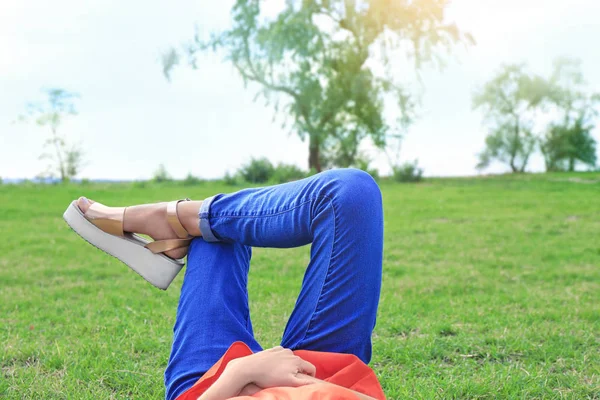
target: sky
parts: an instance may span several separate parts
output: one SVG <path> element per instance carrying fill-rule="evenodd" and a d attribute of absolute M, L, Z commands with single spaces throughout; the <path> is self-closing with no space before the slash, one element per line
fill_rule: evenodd
<path fill-rule="evenodd" d="M 189 173 L 205 178 L 217 178 L 234 171 L 252 157 L 268 157 L 271 161 L 292 163 L 305 168 L 307 163 L 307 145 L 273 119 L 275 110 L 261 101 L 254 101 L 256 87 L 246 87 L 233 68 L 217 54 L 202 55 L 197 71 L 186 67 L 175 68 L 169 83 L 162 74 L 160 56 L 166 49 L 186 43 L 193 37 L 195 24 L 205 34 L 227 28 L 230 23 L 229 12 L 233 1 L 181 0 L 174 2 L 132 0 L 125 1 L 109 0 L 2 0 L 0 7 L 0 178 L 32 178 L 45 169 L 45 161 L 37 160 L 48 132 L 32 124 L 14 122 L 25 110 L 28 102 L 43 100 L 42 88 L 58 87 L 79 93 L 78 114 L 60 128 L 69 140 L 82 143 L 88 162 L 79 177 L 93 179 L 148 179 L 162 162 L 173 177 L 182 179 Z M 421 73 L 422 99 L 418 119 L 408 131 L 400 155 L 405 160 L 418 159 L 427 176 L 463 176 L 476 174 L 477 153 L 482 149 L 486 132 L 481 113 L 471 108 L 472 93 L 491 78 L 503 63 L 526 63 L 532 72 L 549 75 L 554 57 L 563 56 L 578 58 L 591 91 L 600 91 L 600 23 L 600 1 L 590 0 L 454 0 L 447 10 L 447 19 L 474 36 L 477 44 L 469 47 L 458 46 L 448 58 L 444 69 L 425 68 Z M 385 155 L 370 150 L 374 165 L 384 174 L 390 170 Z M 543 171 L 543 160 L 537 155 L 530 164 L 529 171 Z M 275 11 L 282 0 L 266 0 L 267 6 Z M 494 165 L 489 172 L 507 172 L 507 166 Z M 592 133 L 600 141 L 599 128 Z"/>

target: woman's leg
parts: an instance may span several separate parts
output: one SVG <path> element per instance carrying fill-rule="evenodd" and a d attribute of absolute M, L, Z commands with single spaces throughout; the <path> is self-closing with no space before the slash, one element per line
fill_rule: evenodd
<path fill-rule="evenodd" d="M 269 247 L 294 247 L 311 243 L 311 259 L 304 278 L 301 292 L 284 333 L 282 345 L 295 349 L 307 349 L 355 354 L 367 364 L 371 356 L 371 334 L 374 327 L 380 292 L 383 242 L 383 220 L 381 194 L 377 185 L 367 173 L 351 168 L 324 172 L 303 180 L 270 187 L 243 190 L 232 194 L 218 195 L 203 202 L 200 212 L 200 229 L 205 240 L 215 242 L 241 243 L 248 246 Z"/>
<path fill-rule="evenodd" d="M 171 354 L 165 373 L 166 400 L 174 399 L 194 384 L 225 352 L 234 341 L 244 341 L 254 352 L 262 350 L 254 338 L 248 307 L 247 279 L 251 256 L 251 248 L 238 243 L 226 243 L 210 244 L 197 237 L 191 244 L 188 255 L 188 260 L 174 327 L 174 337 Z"/>
<path fill-rule="evenodd" d="M 352 168 L 324 172 L 303 180 L 264 188 L 247 189 L 235 193 L 215 196 L 202 202 L 180 202 L 176 211 L 184 227 L 192 234 L 202 234 L 203 239 L 195 239 L 189 250 L 187 267 L 174 332 L 173 350 L 165 374 L 168 399 L 172 399 L 192 385 L 225 351 L 236 340 L 244 341 L 255 352 L 261 348 L 253 337 L 248 310 L 246 282 L 250 259 L 250 246 L 267 247 L 295 247 L 311 243 L 311 259 L 304 278 L 301 292 L 284 333 L 282 345 L 292 348 L 351 353 L 368 363 L 371 355 L 371 334 L 374 327 L 381 283 L 383 225 L 381 195 L 377 185 L 367 173 Z M 155 239 L 168 239 L 176 236 L 165 219 L 166 202 L 126 208 L 125 231 L 148 234 Z M 84 212 L 89 205 L 86 199 L 80 199 L 79 205 Z"/>

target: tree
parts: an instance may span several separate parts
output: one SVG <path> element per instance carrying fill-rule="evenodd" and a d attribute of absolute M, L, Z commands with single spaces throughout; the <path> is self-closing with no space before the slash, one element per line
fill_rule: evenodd
<path fill-rule="evenodd" d="M 25 121 L 33 119 L 38 126 L 50 128 L 50 137 L 44 142 L 44 153 L 39 157 L 49 161 L 46 171 L 41 173 L 40 176 L 45 177 L 55 177 L 57 174 L 62 182 L 67 182 L 79 174 L 84 165 L 84 154 L 79 144 L 70 143 L 66 140 L 65 136 L 59 133 L 59 129 L 63 121 L 69 116 L 77 115 L 74 102 L 80 95 L 57 88 L 42 90 L 47 96 L 47 101 L 43 103 L 32 103 L 28 104 L 26 114 L 20 117 L 20 120 Z"/>
<path fill-rule="evenodd" d="M 172 179 L 165 166 L 161 163 L 158 167 L 156 171 L 154 173 L 152 179 L 155 182 L 160 183 L 172 181 Z"/>
<path fill-rule="evenodd" d="M 405 59 L 407 54 L 413 59 L 417 68 L 425 61 L 441 62 L 437 50 L 447 49 L 457 41 L 473 42 L 471 36 L 460 33 L 455 24 L 446 24 L 444 11 L 449 0 L 287 0 L 282 11 L 272 18 L 266 17 L 260 0 L 237 0 L 231 11 L 233 22 L 231 29 L 212 35 L 210 40 L 205 41 L 197 35 L 194 42 L 186 49 L 192 66 L 196 68 L 196 55 L 209 49 L 222 51 L 228 61 L 232 63 L 246 83 L 258 83 L 260 95 L 284 116 L 284 126 L 291 119 L 291 128 L 304 140 L 308 139 L 309 155 L 308 168 L 318 171 L 329 165 L 347 166 L 353 164 L 360 143 L 368 137 L 379 148 L 384 148 L 391 124 L 384 116 L 384 106 L 387 98 L 395 99 L 400 110 L 401 120 L 409 123 L 412 116 L 409 108 L 411 96 L 399 81 L 399 60 Z M 176 51 L 171 50 L 163 56 L 163 70 L 167 78 L 171 69 L 181 58 Z"/>
<path fill-rule="evenodd" d="M 592 125 L 586 125 L 582 118 L 578 118 L 571 126 L 557 125 L 551 125 L 547 131 L 546 136 L 542 138 L 540 145 L 541 150 L 544 156 L 547 171 L 574 171 L 577 161 L 594 168 L 597 162 L 596 149 L 596 141 L 591 135 Z"/>
<path fill-rule="evenodd" d="M 246 164 L 242 166 L 238 172 L 241 177 L 247 182 L 254 183 L 264 183 L 268 181 L 274 175 L 275 169 L 271 162 L 265 157 L 257 159 L 253 158 Z"/>
<path fill-rule="evenodd" d="M 574 171 L 578 162 L 593 168 L 597 163 L 596 148 L 596 142 L 591 133 L 594 126 L 592 121 L 597 117 L 598 113 L 595 107 L 600 100 L 600 96 L 596 94 L 589 94 L 585 92 L 585 84 L 579 61 L 566 58 L 560 58 L 554 61 L 554 70 L 548 81 L 549 101 L 559 116 L 558 120 L 549 124 L 544 136 L 540 138 L 540 148 L 544 156 L 547 171 L 559 171 L 563 170 Z"/>
<path fill-rule="evenodd" d="M 524 172 L 529 159 L 535 149 L 536 138 L 533 132 L 534 122 L 534 115 L 537 107 L 543 102 L 547 95 L 547 89 L 546 82 L 540 77 L 526 73 L 523 65 L 508 65 L 503 67 L 499 73 L 473 96 L 473 107 L 484 111 L 484 122 L 489 125 L 490 131 L 485 140 L 485 149 L 479 155 L 478 169 L 486 168 L 494 160 L 508 164 L 513 172 Z"/>

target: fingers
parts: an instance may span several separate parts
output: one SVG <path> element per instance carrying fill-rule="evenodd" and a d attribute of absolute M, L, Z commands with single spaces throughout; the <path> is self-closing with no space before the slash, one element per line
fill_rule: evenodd
<path fill-rule="evenodd" d="M 300 364 L 300 368 L 303 373 L 310 376 L 314 377 L 316 373 L 316 367 L 311 363 L 302 359 L 300 359 L 301 363 Z"/>
<path fill-rule="evenodd" d="M 299 376 L 295 376 L 292 381 L 292 386 L 296 387 L 301 386 L 309 385 L 315 383 L 314 378 L 311 377 L 307 375 L 299 374 L 297 375 Z"/>
<path fill-rule="evenodd" d="M 253 383 L 249 383 L 251 384 L 246 385 L 239 394 L 239 396 L 251 396 L 263 389 Z"/>
<path fill-rule="evenodd" d="M 279 351 L 284 353 L 287 355 L 293 355 L 293 359 L 298 367 L 298 372 L 302 372 L 304 374 L 314 377 L 316 373 L 316 368 L 314 365 L 298 356 L 294 355 L 292 350 L 288 348 L 285 348 L 281 346 L 276 346 L 266 351 L 278 352 Z"/>
<path fill-rule="evenodd" d="M 267 350 L 264 351 L 271 352 L 280 351 L 284 349 L 282 346 L 276 346 Z"/>
<path fill-rule="evenodd" d="M 265 350 L 263 350 L 263 352 L 270 353 L 274 353 L 287 351 L 291 352 L 292 351 L 281 346 L 276 346 Z"/>

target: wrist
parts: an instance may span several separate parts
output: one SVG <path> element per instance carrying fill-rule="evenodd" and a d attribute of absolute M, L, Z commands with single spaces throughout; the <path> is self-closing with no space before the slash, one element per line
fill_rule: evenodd
<path fill-rule="evenodd" d="M 248 368 L 248 361 L 247 357 L 242 357 L 230 361 L 227 365 L 223 373 L 229 376 L 237 382 L 243 387 L 249 384 L 254 382 L 254 377 L 252 373 L 252 368 Z"/>

